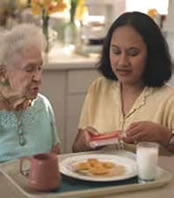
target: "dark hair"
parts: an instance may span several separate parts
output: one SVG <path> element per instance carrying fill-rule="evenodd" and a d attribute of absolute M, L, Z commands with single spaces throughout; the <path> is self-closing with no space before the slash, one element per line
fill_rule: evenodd
<path fill-rule="evenodd" d="M 113 23 L 109 30 L 105 39 L 102 53 L 101 58 L 97 65 L 99 70 L 106 78 L 114 80 L 118 80 L 114 73 L 112 71 L 109 54 L 110 50 L 110 45 L 113 32 L 119 27 L 122 26 L 129 25 L 135 29 L 142 37 L 147 47 L 147 57 L 145 69 L 142 78 L 145 86 L 152 87 L 159 87 L 169 80 L 172 74 L 172 64 L 167 43 L 160 30 L 157 24 L 148 15 L 138 12 L 127 12 L 118 17 Z"/>

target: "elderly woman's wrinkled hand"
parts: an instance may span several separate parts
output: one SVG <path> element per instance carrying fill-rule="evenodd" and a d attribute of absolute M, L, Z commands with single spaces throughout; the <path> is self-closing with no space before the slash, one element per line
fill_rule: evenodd
<path fill-rule="evenodd" d="M 151 122 L 152 121 L 138 121 L 140 122 L 135 122 L 131 124 L 125 132 L 126 132 L 126 137 L 123 138 L 123 140 L 127 143 L 135 144 L 139 142 L 144 141 L 158 142 L 165 145 L 166 144 L 171 133 L 170 130 L 163 126 L 159 124 Z"/>

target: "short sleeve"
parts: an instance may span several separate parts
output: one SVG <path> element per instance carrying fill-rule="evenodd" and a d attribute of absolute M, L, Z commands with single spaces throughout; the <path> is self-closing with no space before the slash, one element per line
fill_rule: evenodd
<path fill-rule="evenodd" d="M 174 94 L 171 94 L 166 102 L 165 111 L 164 109 L 163 115 L 164 121 L 164 125 L 166 125 L 169 129 L 174 130 Z"/>
<path fill-rule="evenodd" d="M 96 128 L 95 121 L 97 118 L 98 120 L 97 111 L 98 113 L 99 103 L 98 105 L 99 97 L 102 101 L 102 98 L 100 98 L 100 95 L 102 92 L 103 87 L 104 83 L 102 83 L 103 78 L 99 78 L 95 80 L 89 85 L 88 92 L 85 98 L 84 103 L 82 107 L 81 113 L 80 117 L 79 128 L 83 129 L 89 126 Z"/>
<path fill-rule="evenodd" d="M 80 118 L 79 124 L 78 128 L 82 129 L 85 128 L 90 125 L 89 120 L 90 118 L 88 109 L 89 109 L 90 94 L 91 93 L 88 93 L 85 98 L 82 108 Z"/>

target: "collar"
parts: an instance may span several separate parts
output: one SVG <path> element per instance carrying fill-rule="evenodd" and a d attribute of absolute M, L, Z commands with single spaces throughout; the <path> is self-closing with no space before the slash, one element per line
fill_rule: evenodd
<path fill-rule="evenodd" d="M 152 94 L 154 90 L 154 88 L 150 87 L 144 87 L 144 88 L 139 96 L 138 96 L 129 112 L 125 115 L 126 119 L 128 117 L 134 112 L 138 109 L 145 105 L 147 99 L 151 94 L 152 96 Z M 121 95 L 121 86 L 120 82 L 115 81 L 117 82 L 113 83 L 113 88 L 115 92 L 116 96 L 116 102 L 119 107 L 120 105 L 120 110 L 122 113 L 121 106 L 122 108 Z"/>

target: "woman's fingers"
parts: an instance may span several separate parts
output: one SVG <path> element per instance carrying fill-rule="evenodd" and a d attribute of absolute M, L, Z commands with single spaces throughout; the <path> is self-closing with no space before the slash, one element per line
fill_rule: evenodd
<path fill-rule="evenodd" d="M 129 137 L 133 136 L 137 134 L 142 130 L 140 125 L 135 125 L 132 127 L 128 128 L 125 132 L 127 137 Z"/>
<path fill-rule="evenodd" d="M 91 149 L 90 144 L 90 138 L 91 134 L 95 134 L 96 132 L 96 130 L 94 128 L 90 127 L 87 128 L 80 131 L 80 136 L 78 142 L 80 143 L 80 147 L 82 147 L 82 150 L 87 150 Z"/>
<path fill-rule="evenodd" d="M 86 130 L 84 130 L 83 135 L 85 140 L 85 144 L 89 144 L 90 139 L 90 135 L 88 131 Z"/>
<path fill-rule="evenodd" d="M 84 130 L 87 131 L 89 134 L 94 135 L 98 135 L 99 134 L 97 130 L 95 128 L 91 127 L 88 127 Z"/>
<path fill-rule="evenodd" d="M 143 133 L 137 133 L 136 135 L 124 137 L 123 140 L 128 143 L 134 143 L 135 144 L 142 141 L 148 141 L 149 140 L 148 137 L 146 133 L 142 132 Z"/>

